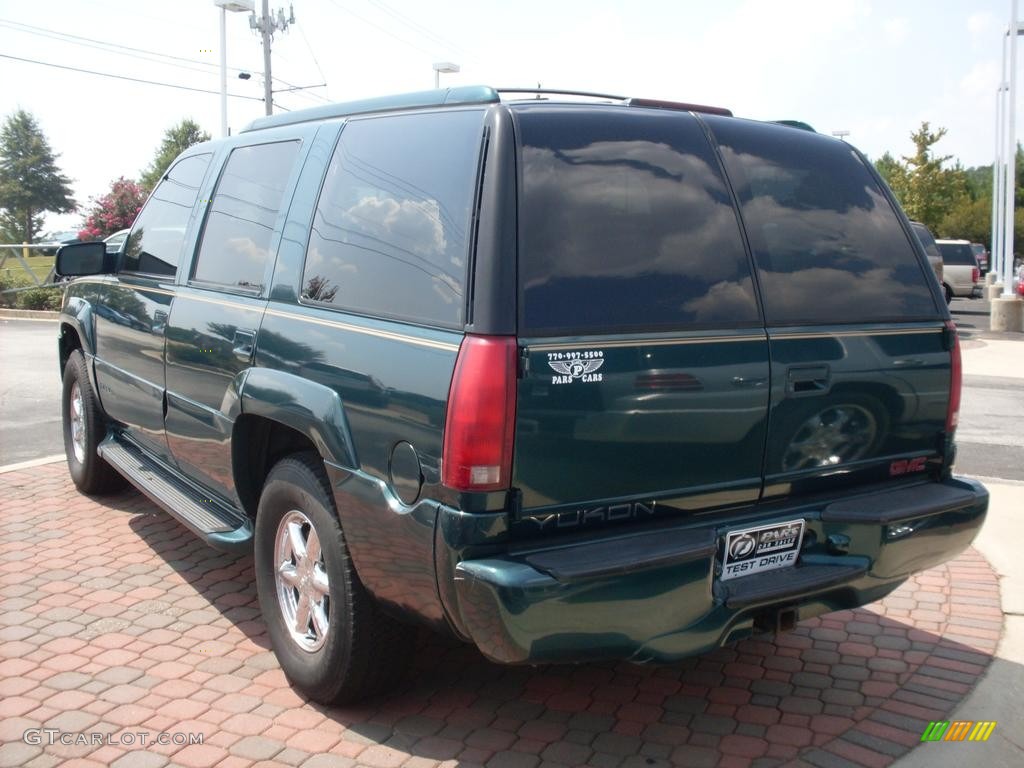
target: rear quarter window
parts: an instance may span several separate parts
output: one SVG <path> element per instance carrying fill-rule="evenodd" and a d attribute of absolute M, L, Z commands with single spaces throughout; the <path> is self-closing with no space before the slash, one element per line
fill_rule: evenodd
<path fill-rule="evenodd" d="M 834 139 L 777 125 L 707 116 L 741 207 L 742 216 L 758 270 L 767 321 L 770 325 L 859 323 L 934 318 L 939 315 L 926 272 L 896 214 L 877 182 L 851 147 Z"/>
<path fill-rule="evenodd" d="M 744 250 L 738 221 L 713 151 L 700 124 L 690 114 L 630 108 L 552 106 L 516 108 L 522 172 L 519 267 L 521 331 L 538 336 L 747 325 L 760 323 L 749 262 Z"/>
<path fill-rule="evenodd" d="M 944 263 L 952 265 L 976 266 L 976 259 L 970 245 L 966 244 L 950 243 L 937 243 Z"/>

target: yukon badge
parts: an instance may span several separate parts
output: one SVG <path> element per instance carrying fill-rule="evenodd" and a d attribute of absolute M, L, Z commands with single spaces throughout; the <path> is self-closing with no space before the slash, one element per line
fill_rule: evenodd
<path fill-rule="evenodd" d="M 580 380 L 584 382 L 600 382 L 603 378 L 603 374 L 597 372 L 604 364 L 603 351 L 592 351 L 561 353 L 548 353 L 548 364 L 556 374 L 552 378 L 551 384 L 568 384 L 576 380 Z"/>

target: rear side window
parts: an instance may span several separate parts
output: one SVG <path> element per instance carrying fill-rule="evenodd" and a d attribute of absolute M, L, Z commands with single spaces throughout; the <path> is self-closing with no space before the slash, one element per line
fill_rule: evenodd
<path fill-rule="evenodd" d="M 469 232 L 482 133 L 482 111 L 473 110 L 382 117 L 354 121 L 344 127 L 324 183 L 313 221 L 303 278 L 302 298 L 359 313 L 410 320 L 430 325 L 455 326 L 464 323 L 466 270 L 470 240 Z"/>
<path fill-rule="evenodd" d="M 941 255 L 934 239 L 931 233 L 924 225 L 917 223 L 912 223 L 911 226 L 921 243 L 927 255 L 932 258 L 941 259 Z"/>
<path fill-rule="evenodd" d="M 136 220 L 126 245 L 121 270 L 165 277 L 175 277 L 188 223 L 212 154 L 198 154 L 180 160 L 172 166 L 159 183 Z"/>
<path fill-rule="evenodd" d="M 261 290 L 266 267 L 269 260 L 272 234 L 281 208 L 283 195 L 293 170 L 300 145 L 297 140 L 236 148 L 232 151 L 220 178 L 207 215 L 199 254 L 193 277 L 195 281 L 255 291 Z"/>
<path fill-rule="evenodd" d="M 959 265 L 976 266 L 976 259 L 970 245 L 966 244 L 950 243 L 939 243 L 938 245 L 944 264 Z"/>
<path fill-rule="evenodd" d="M 709 116 L 705 118 L 719 143 L 728 174 L 739 199 L 744 222 L 758 270 L 768 324 L 844 323 L 933 318 L 938 314 L 926 272 L 883 191 L 851 147 L 833 139 L 780 126 Z"/>
<path fill-rule="evenodd" d="M 754 324 L 759 320 L 749 263 L 743 248 L 738 222 L 713 152 L 699 123 L 689 114 L 647 110 L 547 106 L 518 109 L 522 173 L 519 269 L 522 331 L 542 335 Z"/>

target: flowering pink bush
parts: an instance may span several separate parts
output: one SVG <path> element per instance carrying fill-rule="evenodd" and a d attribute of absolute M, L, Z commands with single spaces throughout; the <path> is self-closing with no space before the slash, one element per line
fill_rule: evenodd
<path fill-rule="evenodd" d="M 110 192 L 100 197 L 91 199 L 91 207 L 79 236 L 79 240 L 100 240 L 119 230 L 131 227 L 146 198 L 146 193 L 136 182 L 120 177 L 112 183 Z"/>

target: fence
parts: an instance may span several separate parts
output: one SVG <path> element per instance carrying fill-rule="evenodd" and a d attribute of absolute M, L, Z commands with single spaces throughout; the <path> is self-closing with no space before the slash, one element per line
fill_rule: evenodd
<path fill-rule="evenodd" d="M 15 258 L 23 270 L 28 274 L 34 285 L 7 289 L 0 292 L 4 294 L 15 293 L 40 287 L 52 286 L 55 282 L 55 262 L 51 266 L 45 279 L 41 281 L 28 262 L 30 251 L 51 251 L 55 253 L 61 244 L 22 244 L 0 244 L 0 272 L 4 269 L 7 262 L 11 257 Z"/>

